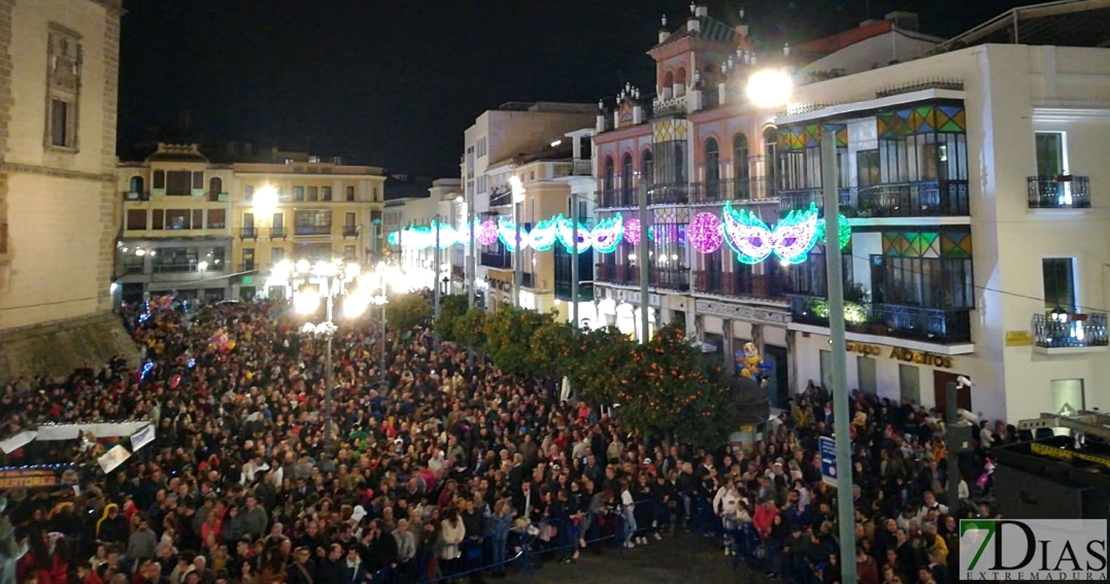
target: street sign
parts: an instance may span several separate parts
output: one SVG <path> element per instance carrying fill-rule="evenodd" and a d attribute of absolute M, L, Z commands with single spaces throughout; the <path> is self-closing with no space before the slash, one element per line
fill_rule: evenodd
<path fill-rule="evenodd" d="M 819 439 L 819 448 L 821 460 L 821 473 L 823 482 L 833 487 L 837 487 L 836 468 L 836 449 L 835 440 L 829 437 L 821 436 Z"/>

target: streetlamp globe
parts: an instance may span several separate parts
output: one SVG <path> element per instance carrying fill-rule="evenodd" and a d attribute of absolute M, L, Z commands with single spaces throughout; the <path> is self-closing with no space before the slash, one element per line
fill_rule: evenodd
<path fill-rule="evenodd" d="M 793 81 L 788 74 L 780 70 L 771 69 L 756 72 L 749 77 L 747 87 L 747 95 L 754 105 L 761 108 L 779 107 L 786 104 L 790 96 L 793 86 Z"/>
<path fill-rule="evenodd" d="M 252 199 L 252 207 L 256 216 L 261 217 L 271 217 L 277 208 L 279 200 L 279 196 L 276 188 L 270 185 L 264 185 L 254 192 Z"/>

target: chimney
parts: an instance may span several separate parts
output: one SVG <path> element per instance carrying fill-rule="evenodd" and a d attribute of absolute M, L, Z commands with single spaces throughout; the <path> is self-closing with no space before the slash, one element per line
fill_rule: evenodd
<path fill-rule="evenodd" d="M 708 7 L 703 2 L 699 2 L 695 9 L 695 17 L 701 18 L 708 17 Z"/>
<path fill-rule="evenodd" d="M 644 111 L 642 106 L 637 103 L 633 109 L 633 124 L 639 125 L 644 122 Z"/>
<path fill-rule="evenodd" d="M 662 26 L 659 32 L 659 43 L 661 44 L 665 42 L 669 37 L 671 33 L 667 28 L 667 18 L 664 14 L 661 19 Z"/>
<path fill-rule="evenodd" d="M 739 22 L 735 28 L 736 34 L 741 37 L 745 38 L 749 36 L 749 27 L 745 18 L 745 9 L 741 8 L 739 11 L 739 15 L 740 19 Z"/>

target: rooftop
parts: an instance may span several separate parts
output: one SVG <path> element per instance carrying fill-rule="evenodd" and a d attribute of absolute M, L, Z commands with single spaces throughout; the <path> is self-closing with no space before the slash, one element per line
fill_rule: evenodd
<path fill-rule="evenodd" d="M 987 43 L 1000 44 L 1050 45 L 1077 47 L 1110 47 L 1110 0 L 1061 0 L 1059 1 L 1014 8 L 942 44 L 935 52 L 945 52 Z"/>
<path fill-rule="evenodd" d="M 209 159 L 199 152 L 199 144 L 173 144 L 159 143 L 156 151 L 146 158 L 146 162 L 183 162 L 207 164 Z"/>

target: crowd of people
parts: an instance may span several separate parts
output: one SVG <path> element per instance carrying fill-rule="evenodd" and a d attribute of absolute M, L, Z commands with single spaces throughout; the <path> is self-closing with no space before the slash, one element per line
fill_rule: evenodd
<path fill-rule="evenodd" d="M 272 302 L 228 303 L 187 310 L 176 304 L 144 304 L 124 309 L 121 316 L 145 355 L 139 368 L 122 360 L 76 372 L 64 382 L 21 378 L 5 387 L 0 402 L 6 436 L 34 424 L 118 420 L 151 420 L 157 438 L 107 475 L 94 462 L 111 444 L 103 440 L 33 443 L 6 457 L 5 465 L 74 461 L 81 465 L 77 488 L 18 490 L 5 493 L 0 532 L 0 555 L 14 571 L 0 580 L 40 584 L 271 584 L 396 583 L 495 578 L 533 558 L 572 563 L 584 552 L 648 546 L 685 529 L 716 538 L 728 559 L 787 582 L 832 584 L 840 581 L 834 492 L 821 481 L 817 437 L 831 433 L 831 396 L 811 383 L 753 445 L 721 443 L 718 448 L 696 448 L 631 431 L 589 403 L 560 399 L 556 381 L 509 376 L 454 347 L 434 344 L 430 328 L 386 332 L 386 370 L 378 370 L 382 325 L 369 321 L 340 328 L 334 339 L 333 415 L 327 416 L 323 342 L 301 335 L 299 323 Z M 925 409 L 855 393 L 852 406 L 855 518 L 859 583 L 955 583 L 956 518 L 994 513 L 988 506 L 968 503 L 989 488 L 989 480 L 977 481 L 982 456 L 962 460 L 961 501 L 947 501 L 942 424 Z M 1017 439 L 1014 428 L 999 424 L 976 434 L 980 446 Z"/>

